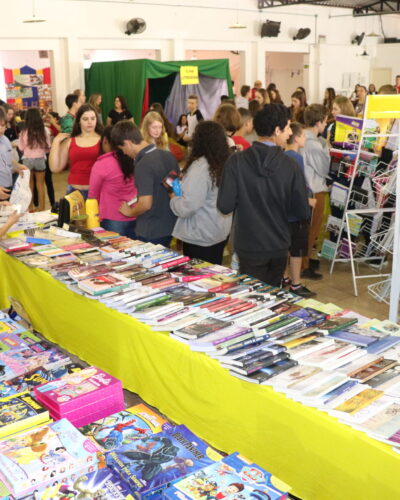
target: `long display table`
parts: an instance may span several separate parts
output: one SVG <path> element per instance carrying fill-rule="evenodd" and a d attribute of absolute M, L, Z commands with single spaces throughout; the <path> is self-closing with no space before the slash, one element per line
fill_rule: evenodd
<path fill-rule="evenodd" d="M 137 393 L 148 403 L 158 408 L 175 422 L 184 424 L 212 445 L 228 453 L 239 451 L 275 474 L 293 487 L 293 493 L 306 500 L 370 500 L 400 498 L 400 456 L 388 446 L 378 442 L 359 432 L 339 423 L 333 418 L 317 410 L 299 404 L 265 386 L 259 386 L 234 378 L 215 361 L 203 354 L 191 352 L 187 346 L 170 338 L 166 333 L 156 332 L 133 318 L 110 309 L 97 301 L 76 294 L 42 270 L 30 268 L 0 251 L 0 308 L 8 307 L 8 296 L 18 299 L 31 317 L 34 327 L 49 339 L 91 364 L 95 365 L 121 379 L 125 388 Z"/>

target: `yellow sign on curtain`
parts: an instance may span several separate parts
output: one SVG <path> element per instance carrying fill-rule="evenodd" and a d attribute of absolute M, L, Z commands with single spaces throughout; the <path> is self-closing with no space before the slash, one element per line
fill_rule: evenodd
<path fill-rule="evenodd" d="M 194 85 L 199 84 L 199 79 L 198 66 L 180 66 L 180 71 L 181 85 Z"/>

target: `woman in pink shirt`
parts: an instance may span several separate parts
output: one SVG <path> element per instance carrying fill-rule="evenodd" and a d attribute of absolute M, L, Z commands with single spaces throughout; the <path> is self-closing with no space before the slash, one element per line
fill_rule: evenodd
<path fill-rule="evenodd" d="M 38 108 L 29 108 L 26 113 L 24 128 L 19 137 L 19 148 L 23 153 L 23 157 L 22 161 L 24 165 L 28 167 L 31 173 L 30 178 L 30 187 L 33 195 L 34 184 L 36 184 L 38 195 L 38 210 L 43 211 L 45 207 L 45 183 L 46 155 L 50 149 L 50 135 L 45 126 Z M 32 202 L 30 208 L 34 208 Z"/>
<path fill-rule="evenodd" d="M 134 162 L 119 149 L 106 153 L 99 157 L 93 166 L 91 171 L 89 183 L 89 199 L 97 199 L 99 203 L 99 214 L 101 222 L 101 227 L 107 230 L 114 231 L 129 238 L 136 239 L 135 229 L 136 223 L 136 218 L 127 217 L 119 212 L 119 208 L 122 202 L 131 202 L 135 199 L 137 192 L 134 180 Z"/>

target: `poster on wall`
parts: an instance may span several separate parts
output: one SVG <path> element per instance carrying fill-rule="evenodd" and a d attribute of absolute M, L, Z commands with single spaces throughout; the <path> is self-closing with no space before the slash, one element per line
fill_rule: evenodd
<path fill-rule="evenodd" d="M 50 68 L 35 69 L 28 66 L 24 66 L 16 69 L 4 69 L 4 75 L 6 87 L 6 92 L 7 102 L 12 105 L 17 109 L 24 109 L 32 106 L 36 106 L 44 109 L 48 109 L 52 107 L 52 102 L 51 79 Z"/>

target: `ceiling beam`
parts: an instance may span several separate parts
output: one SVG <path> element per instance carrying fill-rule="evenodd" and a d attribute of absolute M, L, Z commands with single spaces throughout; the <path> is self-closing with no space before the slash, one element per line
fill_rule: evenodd
<path fill-rule="evenodd" d="M 386 0 L 372 1 L 368 4 L 357 7 L 347 5 L 343 6 L 330 4 L 323 0 L 317 1 L 319 0 L 258 0 L 258 9 L 267 9 L 275 7 L 305 4 L 312 5 L 318 5 L 328 7 L 338 7 L 352 9 L 354 17 L 372 16 L 376 15 L 391 14 L 400 14 L 400 0 Z M 340 0 L 338 2 L 340 5 Z"/>

